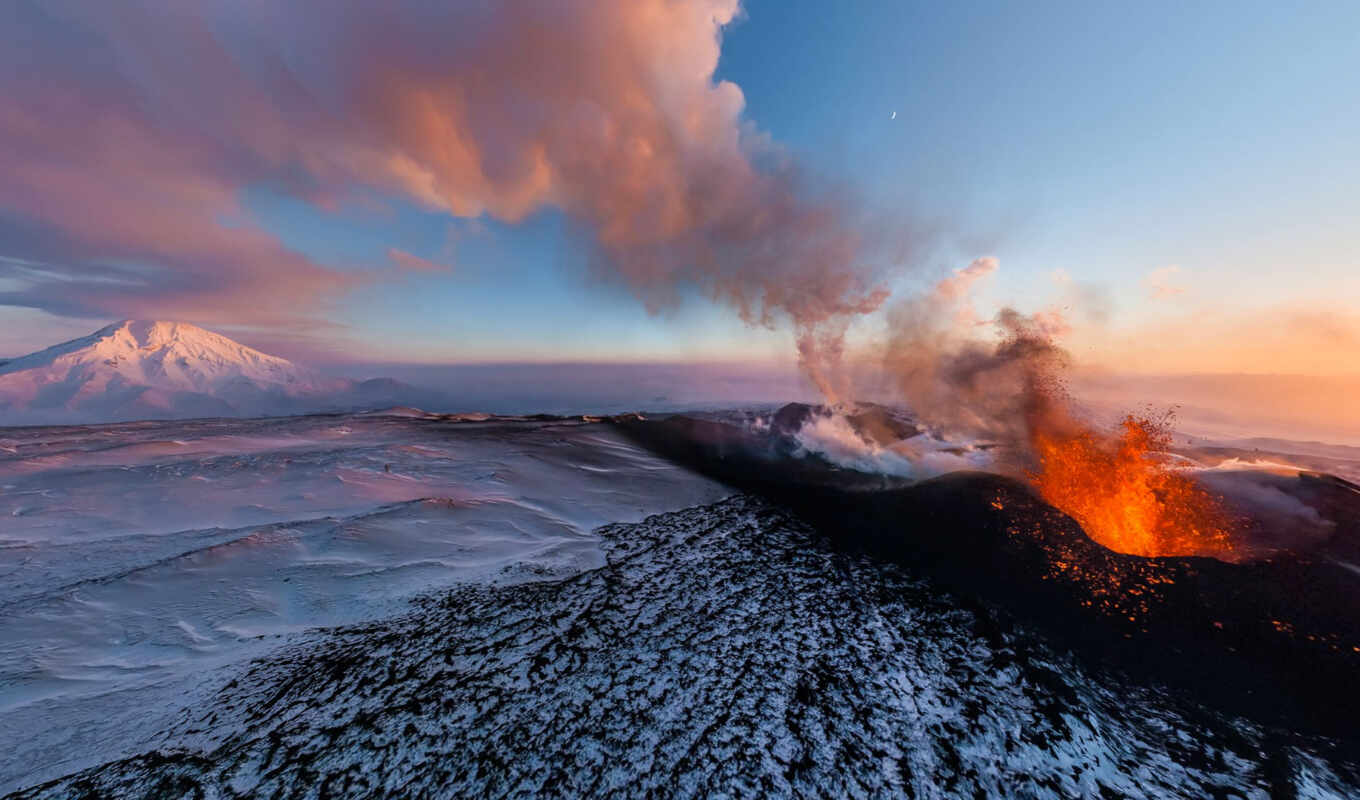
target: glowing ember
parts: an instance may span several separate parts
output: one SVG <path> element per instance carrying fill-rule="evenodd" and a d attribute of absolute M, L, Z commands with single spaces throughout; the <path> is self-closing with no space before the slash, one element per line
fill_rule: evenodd
<path fill-rule="evenodd" d="M 1094 540 L 1115 551 L 1142 556 L 1173 555 L 1210 555 L 1224 558 L 1232 551 L 1231 521 L 1217 500 L 1196 482 L 1169 467 L 1165 461 L 1171 438 L 1167 424 L 1129 415 L 1122 422 L 1118 436 L 1104 436 L 1088 429 L 1061 433 L 1039 429 L 1030 436 L 1039 468 L 1028 477 L 1044 500 L 1076 519 Z"/>

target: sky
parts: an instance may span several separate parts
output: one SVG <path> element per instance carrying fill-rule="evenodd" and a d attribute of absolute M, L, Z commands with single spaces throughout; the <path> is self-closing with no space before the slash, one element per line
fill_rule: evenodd
<path fill-rule="evenodd" d="M 1063 313 L 1065 344 L 1083 365 L 1137 373 L 1360 374 L 1360 157 L 1360 5 L 1353 3 L 814 3 L 801 0 L 619 0 L 392 5 L 379 16 L 365 3 L 145 2 L 114 10 L 83 2 L 15 0 L 0 10 L 0 355 L 24 354 L 124 317 L 184 319 L 310 363 L 639 362 L 789 362 L 840 346 L 872 352 L 885 312 L 980 258 L 996 260 L 972 301 L 982 319 L 1004 306 Z"/>

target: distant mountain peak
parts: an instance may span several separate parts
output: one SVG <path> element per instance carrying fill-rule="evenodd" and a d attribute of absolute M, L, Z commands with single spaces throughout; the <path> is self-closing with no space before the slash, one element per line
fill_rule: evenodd
<path fill-rule="evenodd" d="M 286 363 L 285 359 L 275 357 L 241 344 L 225 336 L 187 322 L 155 320 L 137 320 L 129 319 L 117 322 L 100 329 L 89 337 L 104 341 L 128 343 L 142 349 L 149 349 L 179 346 L 216 350 L 243 356 L 249 359 L 260 359 L 273 360 Z"/>
<path fill-rule="evenodd" d="M 87 335 L 0 364 L 0 426 L 87 423 L 171 418 L 275 416 L 323 411 L 345 411 L 401 405 L 444 404 L 446 397 L 385 378 L 361 382 L 330 377 L 277 356 L 270 355 L 193 324 L 176 321 L 128 319 L 113 323 Z"/>
<path fill-rule="evenodd" d="M 93 333 L 16 359 L 0 368 L 0 376 L 26 373 L 43 383 L 74 379 L 86 382 L 111 371 L 134 383 L 178 391 L 213 392 L 224 382 L 250 381 L 264 387 L 273 384 L 304 390 L 324 391 L 334 382 L 282 358 L 270 355 L 184 321 L 126 320 L 106 326 Z"/>
<path fill-rule="evenodd" d="M 352 381 L 332 378 L 186 322 L 154 320 L 122 320 L 88 335 L 0 364 L 0 425 L 103 421 L 196 416 L 261 416 L 345 406 L 356 384 Z"/>
<path fill-rule="evenodd" d="M 126 319 L 111 324 L 95 332 L 93 336 L 100 338 L 127 337 L 142 347 L 153 347 L 184 340 L 189 341 L 218 341 L 241 346 L 226 337 L 187 322 L 164 320 L 148 320 Z"/>

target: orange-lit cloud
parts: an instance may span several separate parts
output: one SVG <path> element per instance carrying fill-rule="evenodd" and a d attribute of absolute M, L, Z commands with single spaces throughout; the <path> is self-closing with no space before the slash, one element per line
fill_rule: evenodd
<path fill-rule="evenodd" d="M 518 221 L 546 206 L 560 209 L 587 230 L 611 271 L 655 308 L 689 285 L 730 304 L 753 323 L 790 318 L 812 354 L 835 351 L 839 318 L 874 310 L 886 297 L 864 255 L 869 229 L 850 220 L 843 198 L 813 191 L 781 152 L 743 118 L 744 98 L 736 84 L 715 79 L 723 28 L 738 12 L 738 0 L 507 0 L 495 3 L 248 2 L 206 0 L 191 4 L 20 4 L 0 39 L 0 224 L 2 255 L 44 263 L 47 271 L 14 276 L 20 285 L 0 295 L 0 302 L 74 314 L 172 315 L 201 320 L 263 318 L 311 305 L 358 280 L 291 251 L 244 216 L 236 200 L 243 186 L 266 185 L 328 208 L 367 191 L 395 193 L 455 216 Z M 400 267 L 416 269 L 415 257 L 394 249 L 389 258 Z"/>
<path fill-rule="evenodd" d="M 0 102 L 0 137 L 4 177 L 0 179 L 0 255 L 17 258 L 0 267 L 9 281 L 0 303 L 33 307 L 68 315 L 134 316 L 172 314 L 207 321 L 245 322 L 292 317 L 296 302 L 309 302 L 353 284 L 354 279 L 318 265 L 240 217 L 236 177 L 218 169 L 205 169 L 196 145 L 163 133 L 126 110 L 104 106 L 78 91 L 38 98 L 43 108 L 26 107 L 16 94 Z"/>
<path fill-rule="evenodd" d="M 982 257 L 974 260 L 967 266 L 957 270 L 951 275 L 938 282 L 934 290 L 937 299 L 941 302 L 954 302 L 965 298 L 977 283 L 994 273 L 999 268 L 999 261 L 993 257 Z"/>

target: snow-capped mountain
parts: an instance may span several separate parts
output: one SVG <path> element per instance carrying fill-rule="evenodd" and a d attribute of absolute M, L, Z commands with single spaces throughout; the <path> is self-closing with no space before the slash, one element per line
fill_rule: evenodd
<path fill-rule="evenodd" d="M 202 328 L 182 322 L 124 320 L 85 336 L 0 364 L 0 425 L 81 423 L 211 416 L 259 416 L 323 410 L 344 410 L 406 399 L 403 385 L 382 379 L 364 382 L 328 377 L 282 358 L 269 355 Z"/>

